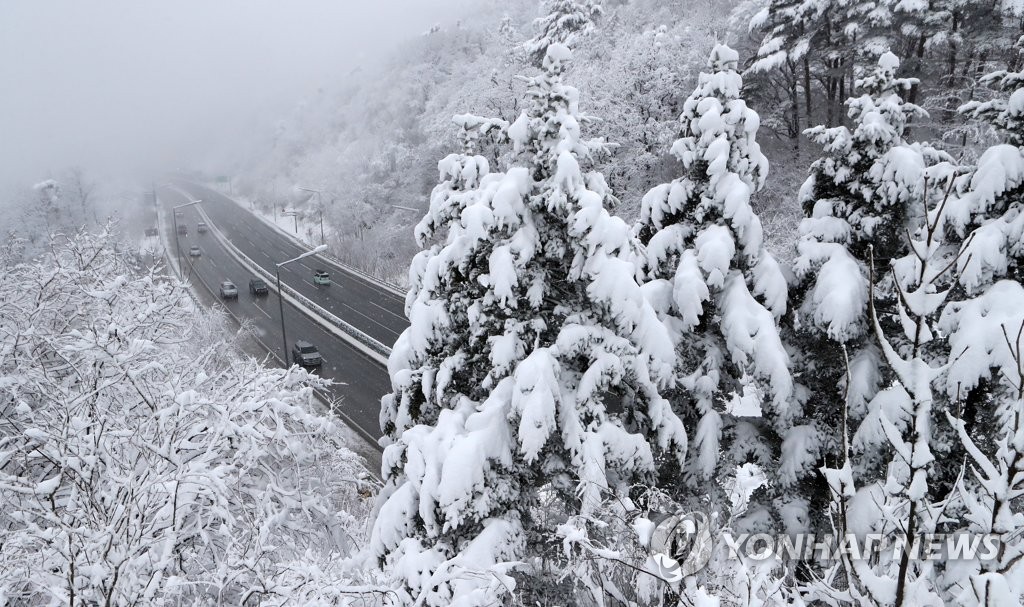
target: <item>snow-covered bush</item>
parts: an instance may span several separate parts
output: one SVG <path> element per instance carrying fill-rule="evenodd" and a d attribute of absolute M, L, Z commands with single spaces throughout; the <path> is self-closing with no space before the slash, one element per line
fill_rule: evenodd
<path fill-rule="evenodd" d="M 341 444 L 339 432 L 330 421 L 312 413 L 314 391 L 322 381 L 299 370 L 272 369 L 236 354 L 217 318 L 195 307 L 186 287 L 155 272 L 140 271 L 133 254 L 115 251 L 112 235 L 80 233 L 68 239 L 56 238 L 48 255 L 32 263 L 13 263 L 13 256 L 4 255 L 0 283 L 0 604 L 313 604 L 316 598 L 367 589 L 346 587 L 353 577 L 344 564 L 363 542 L 368 505 L 361 461 Z"/>

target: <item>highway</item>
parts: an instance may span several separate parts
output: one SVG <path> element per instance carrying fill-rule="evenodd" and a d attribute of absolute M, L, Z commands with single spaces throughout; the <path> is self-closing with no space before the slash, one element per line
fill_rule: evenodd
<path fill-rule="evenodd" d="M 281 280 L 311 300 L 389 348 L 408 324 L 404 311 L 404 297 L 367 278 L 312 257 L 281 268 Z M 307 250 L 246 210 L 236 202 L 213 189 L 180 180 L 177 185 L 194 198 L 202 200 L 203 209 L 229 241 L 251 259 L 271 273 L 275 272 L 275 264 L 295 257 Z M 330 271 L 333 285 L 320 288 L 312 282 L 313 271 L 320 268 Z M 190 233 L 195 227 L 194 222 L 190 227 Z"/>
<path fill-rule="evenodd" d="M 368 438 L 380 436 L 379 423 L 380 397 L 391 390 L 387 371 L 380 364 L 323 328 L 286 301 L 284 311 L 289 350 L 298 339 L 310 341 L 320 349 L 324 362 L 319 375 L 345 385 L 335 385 L 331 392 L 340 399 L 342 417 Z M 216 293 L 221 282 L 228 279 L 238 287 L 238 300 L 220 300 L 222 304 L 239 318 L 250 321 L 260 340 L 277 354 L 281 354 L 279 302 L 274 290 L 262 298 L 249 294 L 248 285 L 251 274 L 224 249 L 212 233 L 198 234 L 196 224 L 203 220 L 195 206 L 180 209 L 182 216 L 177 218 L 178 223 L 188 225 L 188 236 L 180 236 L 182 274 L 200 289 L 204 288 L 199 278 Z M 171 255 L 176 255 L 171 207 L 188 202 L 188 198 L 174 188 L 164 187 L 159 191 Z M 202 254 L 199 258 L 189 258 L 188 251 L 193 244 L 200 247 Z M 218 205 L 208 205 L 204 197 L 204 208 L 211 218 L 222 216 L 209 212 Z M 282 261 L 300 253 L 290 256 L 277 251 Z M 235 216 L 245 216 L 249 214 L 236 209 Z M 263 237 L 252 237 L 259 243 Z"/>

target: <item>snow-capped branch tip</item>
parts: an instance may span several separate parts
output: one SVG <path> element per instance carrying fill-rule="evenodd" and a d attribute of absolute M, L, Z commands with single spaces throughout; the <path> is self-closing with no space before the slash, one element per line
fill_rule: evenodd
<path fill-rule="evenodd" d="M 735 71 L 738 67 L 739 56 L 738 52 L 723 44 L 719 44 L 714 47 L 708 59 L 708 67 L 715 71 Z"/>
<path fill-rule="evenodd" d="M 551 73 L 561 73 L 572 58 L 572 52 L 565 44 L 559 43 L 553 43 L 547 47 L 543 63 L 544 70 Z"/>
<path fill-rule="evenodd" d="M 880 56 L 878 62 L 879 68 L 891 72 L 894 76 L 900 65 L 900 60 L 893 52 L 887 51 Z"/>

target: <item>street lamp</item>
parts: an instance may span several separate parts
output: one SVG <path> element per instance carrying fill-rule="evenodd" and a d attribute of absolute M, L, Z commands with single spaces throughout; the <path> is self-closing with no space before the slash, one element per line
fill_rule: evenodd
<path fill-rule="evenodd" d="M 276 275 L 280 314 L 281 320 L 281 327 L 283 348 L 282 353 L 282 359 L 286 368 L 289 367 L 288 360 L 288 355 L 283 306 L 283 293 L 281 285 L 280 270 L 282 266 L 316 254 L 326 249 L 326 245 L 323 244 L 315 248 L 292 259 L 276 264 Z"/>
<path fill-rule="evenodd" d="M 323 223 L 323 218 L 322 191 L 317 189 L 308 188 L 300 186 L 295 186 L 300 190 L 314 193 L 317 195 L 319 211 L 319 218 L 321 237 L 321 244 L 325 243 Z"/>
<path fill-rule="evenodd" d="M 174 227 L 174 235 L 176 246 L 177 257 L 179 266 L 179 272 L 182 263 L 182 259 L 181 257 L 179 236 L 177 228 L 176 215 L 177 210 L 181 208 L 201 203 L 203 200 L 190 200 L 189 202 L 172 207 L 172 216 Z"/>

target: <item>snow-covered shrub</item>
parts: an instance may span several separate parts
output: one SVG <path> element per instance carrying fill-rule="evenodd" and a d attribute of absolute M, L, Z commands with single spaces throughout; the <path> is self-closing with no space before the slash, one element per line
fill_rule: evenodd
<path fill-rule="evenodd" d="M 0 604 L 313 604 L 315 596 L 344 595 L 354 575 L 344 564 L 363 542 L 369 505 L 360 460 L 343 446 L 333 422 L 312 413 L 313 391 L 322 381 L 300 370 L 271 369 L 236 354 L 217 319 L 195 307 L 185 285 L 139 269 L 130 253 L 116 252 L 112 235 L 80 233 L 69 239 L 56 238 L 48 255 L 32 263 L 5 263 L 0 278 Z"/>

